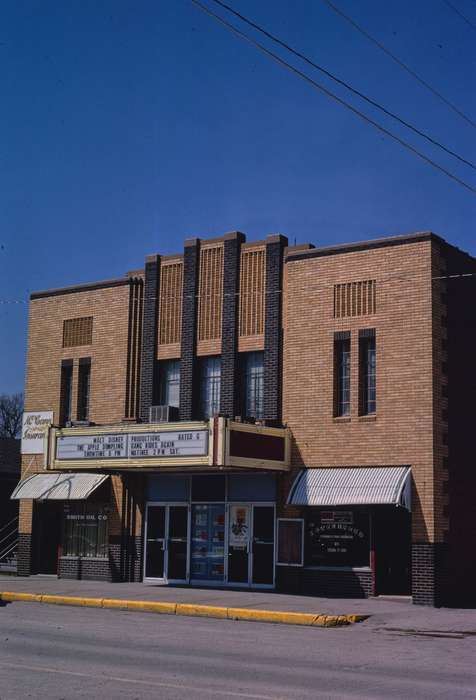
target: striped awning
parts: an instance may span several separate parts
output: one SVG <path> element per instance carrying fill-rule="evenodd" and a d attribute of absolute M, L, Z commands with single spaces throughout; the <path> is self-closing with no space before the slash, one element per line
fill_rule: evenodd
<path fill-rule="evenodd" d="M 295 480 L 290 492 L 287 503 L 291 505 L 323 506 L 360 505 L 375 505 L 379 504 L 400 505 L 411 510 L 411 468 L 407 466 L 379 466 L 365 467 L 310 468 L 301 470 Z"/>
<path fill-rule="evenodd" d="M 59 500 L 83 500 L 88 498 L 93 491 L 97 488 L 108 478 L 108 474 L 72 473 L 67 473 L 57 474 L 51 473 L 49 474 L 35 474 L 19 482 L 11 496 L 11 499 Z"/>

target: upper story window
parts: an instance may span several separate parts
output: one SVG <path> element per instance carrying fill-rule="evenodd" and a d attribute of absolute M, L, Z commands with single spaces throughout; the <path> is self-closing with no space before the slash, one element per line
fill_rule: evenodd
<path fill-rule="evenodd" d="M 60 425 L 64 425 L 71 420 L 72 414 L 72 394 L 73 372 L 73 360 L 63 360 L 61 366 L 60 400 L 60 404 L 59 419 Z"/>
<path fill-rule="evenodd" d="M 376 341 L 374 329 L 366 329 L 360 331 L 359 336 L 360 386 L 360 415 L 370 415 L 376 413 Z"/>
<path fill-rule="evenodd" d="M 93 316 L 64 320 L 63 325 L 63 346 L 64 348 L 77 346 L 90 345 L 92 342 Z"/>
<path fill-rule="evenodd" d="M 167 361 L 161 362 L 159 366 L 159 399 L 160 405 L 167 405 L 179 408 L 180 392 L 180 360 L 172 360 Z"/>
<path fill-rule="evenodd" d="M 350 416 L 350 409 L 351 391 L 350 387 L 351 377 L 351 348 L 350 333 L 345 332 L 343 333 L 336 333 L 334 343 L 334 372 L 335 394 L 334 398 L 335 408 L 334 412 L 336 417 Z"/>
<path fill-rule="evenodd" d="M 200 379 L 199 408 L 200 416 L 203 420 L 209 418 L 219 413 L 220 405 L 221 373 L 221 357 L 207 357 L 200 360 Z"/>
<path fill-rule="evenodd" d="M 77 415 L 77 419 L 85 421 L 89 420 L 90 389 L 91 367 L 91 358 L 80 358 L 79 362 L 78 377 Z"/>
<path fill-rule="evenodd" d="M 263 418 L 264 412 L 264 377 L 263 356 L 263 352 L 250 352 L 243 355 L 242 373 L 243 415 L 246 417 Z"/>

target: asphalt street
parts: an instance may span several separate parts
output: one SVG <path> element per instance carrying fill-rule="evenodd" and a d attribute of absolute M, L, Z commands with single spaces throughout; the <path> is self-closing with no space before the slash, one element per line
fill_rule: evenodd
<path fill-rule="evenodd" d="M 96 609 L 66 607 L 18 602 L 0 606 L 0 700 L 103 698 L 142 700 L 146 698 L 210 700 L 216 698 L 275 700 L 298 698 L 350 698 L 354 699 L 431 698 L 474 698 L 476 694 L 476 635 L 455 632 L 413 633 L 380 627 L 369 621 L 348 627 L 325 629 L 148 614 Z"/>

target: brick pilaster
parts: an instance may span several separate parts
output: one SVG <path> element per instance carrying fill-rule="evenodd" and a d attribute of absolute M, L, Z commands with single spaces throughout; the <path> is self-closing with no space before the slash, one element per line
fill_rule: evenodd
<path fill-rule="evenodd" d="M 271 235 L 266 238 L 266 272 L 265 317 L 264 348 L 264 419 L 271 421 L 279 421 L 281 417 L 281 385 L 282 363 L 282 335 L 281 324 L 282 302 L 282 274 L 284 249 L 288 242 L 287 238 L 281 235 Z"/>
<path fill-rule="evenodd" d="M 196 238 L 185 240 L 184 252 L 183 293 L 181 352 L 180 401 L 180 420 L 191 420 L 194 416 L 194 375 L 197 319 L 197 290 L 199 271 L 199 257 L 200 241 Z"/>
<path fill-rule="evenodd" d="M 239 413 L 238 403 L 239 399 L 238 385 L 239 381 L 238 358 L 238 332 L 239 286 L 240 272 L 239 274 L 241 244 L 245 241 L 245 235 L 239 232 L 234 232 L 224 235 L 223 307 L 222 322 L 222 348 L 220 413 L 228 417 L 233 417 Z"/>
<path fill-rule="evenodd" d="M 30 576 L 32 567 L 32 545 L 31 541 L 32 537 L 31 534 L 24 533 L 20 533 L 18 541 L 17 562 L 17 570 L 18 576 Z"/>
<path fill-rule="evenodd" d="M 160 257 L 156 255 L 146 257 L 144 291 L 144 308 L 141 364 L 140 387 L 140 399 L 139 416 L 142 421 L 149 422 L 149 409 L 153 402 L 154 382 L 154 370 L 156 363 L 157 326 L 158 304 L 158 297 L 160 266 Z"/>

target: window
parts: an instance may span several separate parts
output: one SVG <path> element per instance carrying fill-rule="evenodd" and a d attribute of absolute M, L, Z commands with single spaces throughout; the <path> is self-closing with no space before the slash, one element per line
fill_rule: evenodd
<path fill-rule="evenodd" d="M 92 342 L 92 337 L 93 317 L 82 317 L 72 319 L 64 320 L 63 325 L 63 348 L 86 345 L 90 345 Z"/>
<path fill-rule="evenodd" d="M 334 345 L 334 353 L 335 397 L 335 416 L 341 417 L 350 415 L 350 373 L 351 369 L 350 338 L 350 333 L 338 333 L 335 338 Z"/>
<path fill-rule="evenodd" d="M 61 425 L 65 425 L 65 423 L 71 420 L 72 408 L 72 390 L 73 368 L 73 360 L 63 360 L 61 366 L 60 406 L 60 414 L 59 419 Z"/>
<path fill-rule="evenodd" d="M 370 563 L 370 524 L 368 512 L 364 509 L 328 510 L 309 508 L 307 517 L 306 530 L 306 565 L 316 566 L 368 567 Z"/>
<path fill-rule="evenodd" d="M 220 403 L 221 373 L 221 359 L 218 357 L 210 357 L 201 359 L 200 372 L 200 406 L 199 404 L 200 416 L 203 420 L 219 413 Z"/>
<path fill-rule="evenodd" d="M 167 405 L 179 408 L 180 381 L 180 360 L 170 360 L 172 361 L 161 362 L 159 366 L 159 399 L 160 405 Z"/>
<path fill-rule="evenodd" d="M 264 381 L 263 358 L 263 353 L 259 352 L 246 353 L 243 357 L 243 372 L 242 376 L 243 392 L 243 414 L 245 417 L 262 418 L 264 414 Z"/>
<path fill-rule="evenodd" d="M 360 415 L 370 415 L 376 413 L 376 344 L 375 331 L 371 328 L 364 331 L 360 331 L 359 336 L 360 377 Z"/>
<path fill-rule="evenodd" d="M 108 556 L 108 515 L 105 507 L 97 504 L 84 503 L 65 506 L 63 529 L 63 555 L 67 556 L 104 558 Z"/>
<path fill-rule="evenodd" d="M 89 418 L 90 384 L 91 368 L 91 358 L 80 358 L 79 362 L 78 381 L 77 415 L 77 419 L 83 421 L 87 421 Z"/>

